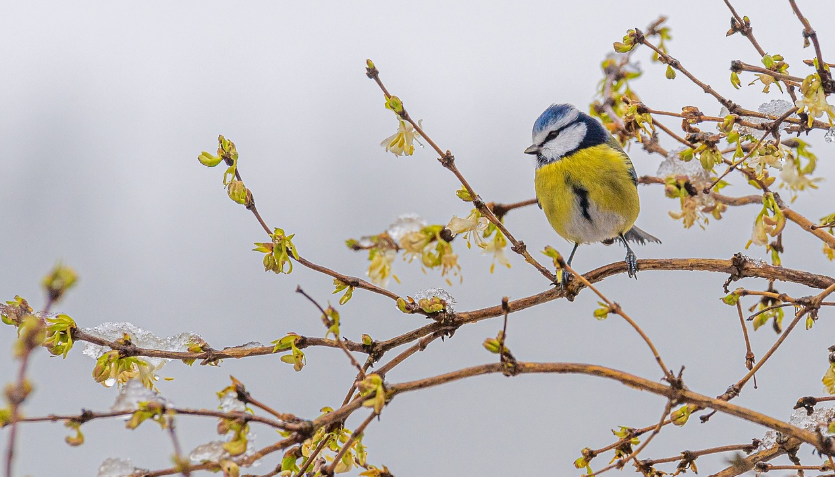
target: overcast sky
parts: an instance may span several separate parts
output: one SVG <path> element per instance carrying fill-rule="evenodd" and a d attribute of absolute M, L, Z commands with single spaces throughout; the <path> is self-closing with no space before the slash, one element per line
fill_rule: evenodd
<path fill-rule="evenodd" d="M 460 186 L 428 147 L 407 158 L 396 158 L 378 146 L 397 126 L 376 85 L 365 77 L 365 58 L 373 58 L 386 84 L 439 145 L 454 152 L 459 168 L 486 201 L 511 202 L 533 198 L 533 160 L 524 154 L 534 119 L 553 102 L 570 102 L 585 110 L 602 75 L 599 64 L 628 28 L 644 27 L 660 14 L 670 15 L 671 54 L 704 81 L 752 109 L 780 94 L 761 95 L 756 85 L 734 92 L 728 78 L 731 59 L 758 63 L 756 52 L 741 35 L 725 38 L 730 15 L 722 2 L 445 2 L 180 2 L 8 1 L 2 5 L 0 117 L 2 144 L 0 203 L 0 299 L 21 295 L 35 305 L 41 303 L 40 278 L 59 260 L 76 269 L 81 281 L 58 308 L 86 328 L 108 321 L 128 321 L 162 336 L 194 330 L 217 349 L 256 340 L 265 344 L 290 332 L 322 336 L 318 312 L 293 291 L 299 284 L 322 303 L 332 299 L 332 279 L 297 266 L 291 276 L 266 274 L 251 244 L 266 238 L 251 214 L 225 197 L 220 170 L 203 168 L 195 159 L 202 150 L 215 151 L 218 133 L 234 140 L 240 153 L 240 169 L 267 223 L 293 233 L 300 252 L 312 261 L 360 277 L 367 268 L 366 256 L 345 249 L 344 239 L 382 232 L 400 213 L 414 212 L 437 224 L 470 211 L 453 193 Z M 365 432 L 370 461 L 400 476 L 570 474 L 582 447 L 600 448 L 614 441 L 610 428 L 655 424 L 665 404 L 661 398 L 589 377 L 543 376 L 483 377 L 397 397 Z M 717 396 L 744 374 L 744 347 L 735 310 L 720 303 L 724 275 L 692 272 L 641 272 L 637 281 L 620 276 L 605 280 L 600 289 L 623 306 L 652 338 L 669 367 L 686 366 L 685 383 L 694 391 Z M 281 411 L 313 419 L 324 406 L 338 407 L 355 374 L 344 356 L 332 349 L 309 349 L 307 367 L 299 374 L 273 356 L 223 362 L 219 368 L 168 364 L 159 390 L 180 407 L 212 408 L 232 373 L 256 396 Z M 591 317 L 597 299 L 584 291 L 572 304 L 563 300 L 511 315 L 507 343 L 519 360 L 598 363 L 657 380 L 661 376 L 641 339 L 616 317 L 600 322 Z M 105 457 L 128 457 L 137 466 L 154 469 L 170 465 L 170 441 L 152 424 L 129 431 L 115 420 L 85 424 L 86 444 L 72 449 L 62 442 L 67 431 L 58 424 L 30 424 L 21 428 L 16 475 L 94 475 Z M 759 390 L 749 385 L 736 403 L 787 421 L 797 397 L 819 394 L 835 326 L 825 310 L 812 332 L 798 330 L 758 376 Z M 664 242 L 635 249 L 639 257 L 732 257 L 749 239 L 757 206 L 729 210 L 723 220 L 685 230 L 666 213 L 679 207 L 659 186 L 643 186 L 640 226 Z M 459 312 L 499 304 L 503 295 L 518 299 L 550 288 L 540 274 L 513 255 L 511 269 L 488 274 L 491 259 L 458 243 L 465 282 L 448 287 L 436 272 L 397 260 L 391 290 L 404 295 L 439 285 L 457 297 Z M 64 361 L 39 351 L 30 368 L 35 391 L 24 407 L 28 416 L 109 409 L 117 393 L 92 381 L 93 362 L 76 347 Z M 501 329 L 498 319 L 460 328 L 453 338 L 435 342 L 388 375 L 389 382 L 405 382 L 495 360 L 480 344 Z M 804 76 L 801 28 L 786 2 L 734 1 L 750 19 L 765 50 L 786 56 L 795 74 Z M 386 298 L 358 291 L 341 312 L 345 337 L 385 339 L 425 324 L 423 317 L 401 315 Z M 707 423 L 666 430 L 642 456 L 667 457 L 686 449 L 750 442 L 765 429 L 719 415 Z M 689 104 L 715 115 L 721 106 L 682 76 L 670 82 L 644 49 L 634 55 L 647 72 L 633 87 L 649 106 L 672 111 Z M 555 234 L 537 207 L 511 212 L 505 223 L 536 257 L 547 243 L 567 253 L 570 246 Z M 832 275 L 834 265 L 823 258 L 819 241 L 790 224 L 785 231 L 784 266 Z M 827 59 L 835 56 L 835 35 L 827 2 L 802 1 L 801 6 L 817 28 Z M 594 245 L 581 247 L 574 266 L 582 272 L 623 258 L 623 248 Z M 177 424 L 186 449 L 214 439 L 214 420 L 182 417 Z M 814 221 L 833 211 L 829 181 L 820 190 L 801 196 L 793 206 Z M 825 144 L 819 131 L 809 138 L 824 177 L 835 177 L 835 144 Z M 633 147 L 630 152 L 639 175 L 654 174 L 661 159 Z M 751 336 L 759 359 L 776 337 L 766 326 Z M 269 429 L 254 426 L 259 448 L 280 437 Z M 0 331 L 0 350 L 10 350 L 16 334 L 10 327 Z M 0 366 L 0 381 L 11 381 L 16 364 Z M 729 195 L 751 193 L 735 176 Z M 255 471 L 268 472 L 281 456 L 276 453 Z M 812 291 L 780 284 L 779 290 L 803 296 Z M 699 467 L 713 473 L 724 463 L 718 458 Z M 800 454 L 805 463 L 819 463 L 808 449 Z M 747 255 L 767 259 L 764 249 L 750 248 Z M 347 422 L 351 429 L 361 421 L 359 413 Z M 765 282 L 748 280 L 746 286 L 765 287 Z"/>

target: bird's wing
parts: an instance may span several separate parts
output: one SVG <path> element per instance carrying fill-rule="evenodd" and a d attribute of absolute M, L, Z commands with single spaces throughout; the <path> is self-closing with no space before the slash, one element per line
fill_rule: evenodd
<path fill-rule="evenodd" d="M 627 165 L 628 171 L 632 179 L 633 183 L 637 186 L 638 179 L 636 172 L 632 163 L 629 157 L 623 150 L 620 144 L 613 136 L 609 135 L 609 137 L 607 141 L 607 145 L 621 153 L 622 158 Z"/>

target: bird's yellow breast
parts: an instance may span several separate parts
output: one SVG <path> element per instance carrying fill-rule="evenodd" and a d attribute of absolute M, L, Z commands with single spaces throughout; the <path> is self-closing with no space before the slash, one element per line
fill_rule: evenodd
<path fill-rule="evenodd" d="M 578 243 L 591 243 L 613 238 L 629 230 L 638 216 L 640 205 L 631 162 L 624 152 L 607 144 L 582 149 L 571 155 L 537 168 L 535 178 L 535 187 L 538 200 L 550 223 L 557 233 L 568 240 Z"/>

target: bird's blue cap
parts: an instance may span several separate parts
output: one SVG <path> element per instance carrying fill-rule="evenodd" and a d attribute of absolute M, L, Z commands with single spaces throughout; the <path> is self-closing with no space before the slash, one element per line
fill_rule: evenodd
<path fill-rule="evenodd" d="M 571 104 L 553 104 L 543 112 L 536 121 L 533 128 L 534 134 L 550 127 L 568 116 L 572 116 L 570 120 L 565 122 L 571 122 L 578 116 L 579 110 Z"/>

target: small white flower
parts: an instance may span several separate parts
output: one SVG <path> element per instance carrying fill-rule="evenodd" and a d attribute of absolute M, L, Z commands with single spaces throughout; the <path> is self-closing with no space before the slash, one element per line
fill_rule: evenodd
<path fill-rule="evenodd" d="M 400 119 L 397 132 L 382 141 L 381 146 L 385 148 L 387 152 L 391 152 L 397 156 L 407 155 L 412 155 L 414 151 L 414 147 L 413 142 L 417 140 L 420 136 L 411 124 Z M 418 123 L 422 128 L 422 119 Z"/>
<path fill-rule="evenodd" d="M 789 189 L 802 191 L 806 189 L 807 187 L 815 189 L 817 188 L 816 182 L 822 181 L 822 178 L 810 178 L 805 174 L 798 174 L 797 167 L 793 164 L 783 168 L 780 177 L 783 182 Z"/>
<path fill-rule="evenodd" d="M 801 86 L 802 97 L 795 101 L 795 105 L 801 112 L 805 108 L 809 117 L 807 125 L 811 126 L 814 119 L 820 117 L 825 113 L 831 127 L 835 118 L 835 108 L 827 103 L 825 94 L 819 78 L 815 73 L 807 77 L 803 82 Z"/>
<path fill-rule="evenodd" d="M 386 287 L 391 274 L 392 264 L 397 255 L 396 251 L 388 249 L 390 250 L 377 250 L 370 263 L 367 275 L 376 286 Z"/>
<path fill-rule="evenodd" d="M 468 247 L 470 247 L 470 239 L 471 237 L 478 247 L 485 248 L 486 244 L 482 234 L 488 226 L 489 222 L 487 218 L 481 216 L 477 209 L 473 209 L 471 213 L 466 219 L 461 219 L 454 215 L 446 227 L 454 234 L 464 233 L 464 237 L 467 241 Z"/>
<path fill-rule="evenodd" d="M 751 240 L 750 242 L 755 245 L 762 246 L 766 246 L 769 244 L 768 237 L 772 230 L 773 230 L 773 226 L 766 224 L 763 217 L 758 217 L 754 224 Z"/>

